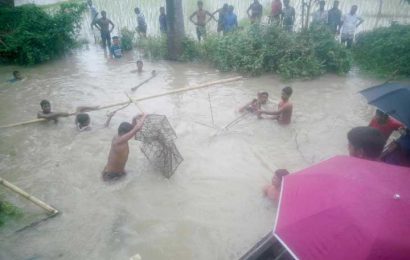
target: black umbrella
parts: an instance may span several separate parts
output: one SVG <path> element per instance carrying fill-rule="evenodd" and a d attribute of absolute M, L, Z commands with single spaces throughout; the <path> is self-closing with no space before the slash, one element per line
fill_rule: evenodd
<path fill-rule="evenodd" d="M 380 85 L 376 86 L 363 90 L 359 92 L 367 99 L 368 103 L 375 106 L 382 111 L 390 115 L 398 120 L 410 128 L 410 85 L 405 85 L 397 83 L 387 83 Z"/>

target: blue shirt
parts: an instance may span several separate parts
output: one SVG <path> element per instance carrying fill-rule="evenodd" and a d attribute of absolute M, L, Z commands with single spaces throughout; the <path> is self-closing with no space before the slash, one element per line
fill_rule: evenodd
<path fill-rule="evenodd" d="M 167 31 L 167 25 L 166 16 L 165 14 L 161 14 L 159 17 L 160 31 L 164 33 L 168 32 Z"/>
<path fill-rule="evenodd" d="M 115 58 L 121 58 L 122 56 L 122 50 L 120 46 L 116 45 L 112 45 L 110 51 L 111 55 Z"/>
<path fill-rule="evenodd" d="M 237 18 L 237 16 L 233 13 L 228 13 L 224 15 L 224 32 L 231 32 L 235 30 L 238 25 Z"/>

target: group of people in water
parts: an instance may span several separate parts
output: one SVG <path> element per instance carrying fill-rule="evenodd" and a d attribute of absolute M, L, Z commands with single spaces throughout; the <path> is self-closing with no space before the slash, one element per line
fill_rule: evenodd
<path fill-rule="evenodd" d="M 349 155 L 358 158 L 386 163 L 399 166 L 410 167 L 410 129 L 395 119 L 380 110 L 376 110 L 375 116 L 373 117 L 368 126 L 353 127 L 347 134 L 348 146 Z M 264 187 L 263 191 L 265 196 L 276 203 L 278 202 L 281 188 L 282 178 L 290 173 L 284 169 L 280 169 L 275 171 L 271 184 Z M 394 131 L 399 131 L 400 137 L 386 145 L 387 142 Z"/>

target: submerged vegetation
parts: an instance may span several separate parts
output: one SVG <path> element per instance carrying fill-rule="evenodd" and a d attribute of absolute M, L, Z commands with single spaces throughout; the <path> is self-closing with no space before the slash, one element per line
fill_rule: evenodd
<path fill-rule="evenodd" d="M 372 31 L 360 33 L 356 39 L 356 44 L 353 50 L 355 60 L 362 69 L 384 76 L 395 74 L 410 77 L 410 25 L 397 25 L 397 24 L 389 27 L 379 28 Z"/>
<path fill-rule="evenodd" d="M 27 65 L 35 64 L 50 60 L 62 54 L 76 46 L 76 37 L 79 31 L 83 12 L 86 8 L 84 3 L 69 3 L 62 3 L 56 11 L 50 14 L 43 9 L 34 5 L 26 5 L 14 8 L 8 7 L 0 7 L 0 52 L 1 62 L 8 63 L 15 63 Z"/>
<path fill-rule="evenodd" d="M 20 218 L 22 216 L 22 212 L 16 207 L 10 203 L 0 198 L 0 227 L 2 226 L 8 221 L 12 219 Z"/>
<path fill-rule="evenodd" d="M 326 28 L 314 28 L 298 33 L 289 34 L 274 26 L 261 26 L 255 25 L 222 37 L 211 35 L 201 44 L 187 37 L 183 42 L 183 53 L 179 59 L 183 61 L 201 60 L 210 62 L 222 71 L 234 71 L 256 75 L 266 72 L 275 72 L 286 78 L 311 78 L 327 72 L 345 73 L 349 71 L 351 66 L 351 60 L 350 53 L 338 43 Z M 153 58 L 167 58 L 166 40 L 162 38 L 150 38 L 143 44 L 144 50 Z"/>

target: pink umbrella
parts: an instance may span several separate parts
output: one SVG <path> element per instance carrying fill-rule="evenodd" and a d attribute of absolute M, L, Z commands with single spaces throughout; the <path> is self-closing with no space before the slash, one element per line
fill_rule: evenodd
<path fill-rule="evenodd" d="M 287 176 L 283 179 L 278 212 L 274 230 L 274 234 L 296 259 L 334 259 L 410 259 L 410 168 L 401 167 L 344 156 L 338 156 L 296 173 Z"/>

